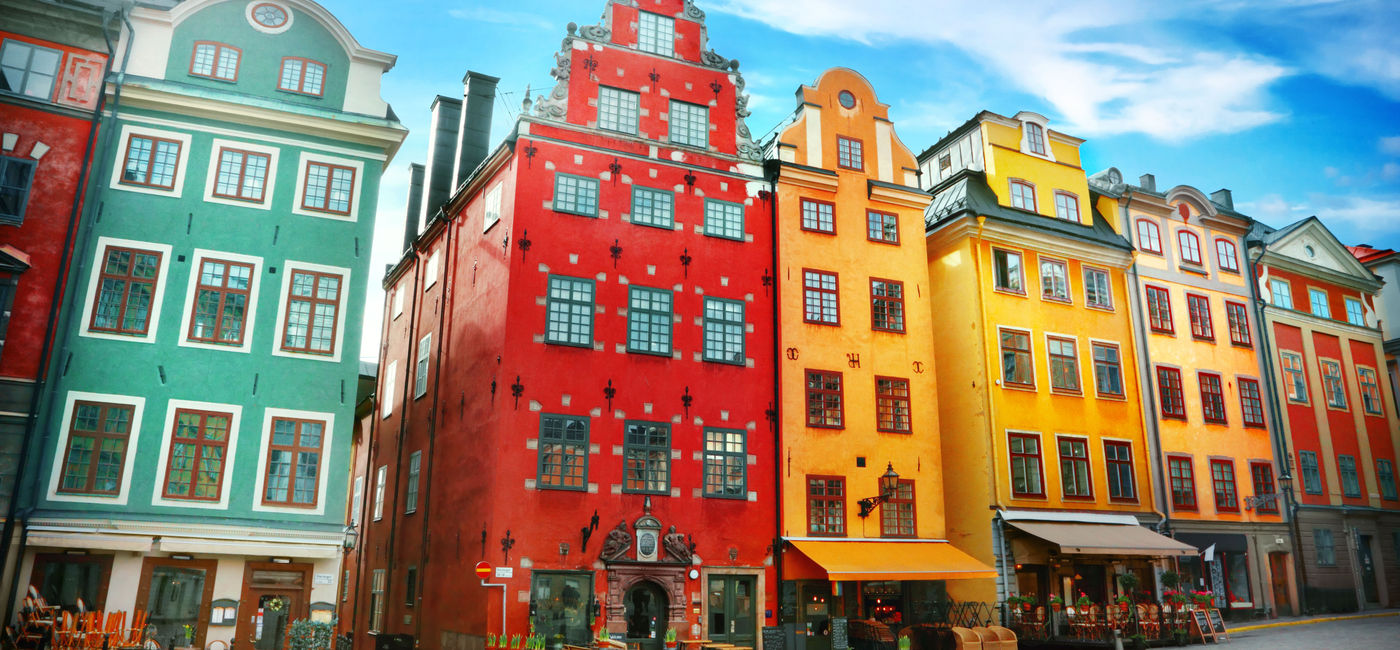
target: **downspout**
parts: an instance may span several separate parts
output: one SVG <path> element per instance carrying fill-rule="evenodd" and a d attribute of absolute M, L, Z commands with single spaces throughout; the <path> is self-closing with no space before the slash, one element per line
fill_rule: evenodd
<path fill-rule="evenodd" d="M 985 297 L 981 287 L 981 254 L 980 245 L 983 241 L 983 232 L 986 216 L 976 215 L 977 229 L 972 241 L 973 250 L 971 255 L 977 286 L 979 321 L 983 326 L 983 350 L 987 347 L 986 338 L 989 326 Z M 1006 546 L 1001 517 L 996 515 L 993 519 L 993 537 L 1000 581 L 999 598 L 1003 600 L 1012 593 L 1009 588 L 1010 581 L 1006 567 Z M 988 421 L 985 430 L 987 435 L 988 453 L 992 454 L 996 444 L 994 427 L 991 421 L 994 409 L 991 397 L 991 386 L 989 383 L 981 392 L 984 404 L 984 412 Z M 1002 508 L 995 466 L 986 472 L 989 491 L 992 497 L 990 508 L 999 513 Z"/>
<path fill-rule="evenodd" d="M 1150 440 L 1154 448 L 1152 458 L 1157 461 L 1152 464 L 1158 487 L 1153 504 L 1153 510 L 1160 518 L 1155 528 L 1160 535 L 1170 531 L 1170 514 L 1165 500 L 1171 489 L 1164 470 L 1165 461 L 1157 418 L 1158 409 L 1153 388 L 1152 360 L 1145 327 L 1147 320 L 1142 313 L 1140 278 L 1137 271 L 1137 258 L 1134 250 L 1131 268 L 1126 275 L 1131 280 L 1132 298 L 1128 301 L 1132 315 L 1137 318 L 1139 327 L 1134 327 L 1139 357 L 1139 377 L 1146 377 L 1146 381 L 1140 383 L 1139 390 L 1141 399 L 1147 407 L 1141 411 L 1146 428 L 1150 430 Z M 1134 248 L 1131 209 L 1132 196 L 1130 192 L 1123 206 L 1124 236 Z"/>
<path fill-rule="evenodd" d="M 773 281 L 771 298 L 773 386 L 773 405 L 772 410 L 774 482 L 775 534 L 772 547 L 775 572 L 775 600 L 778 614 L 777 621 L 780 626 L 785 622 L 781 620 L 783 605 L 783 566 L 782 557 L 784 552 L 783 529 L 783 494 L 784 476 L 782 472 L 782 399 L 780 365 L 781 353 L 779 300 L 780 274 L 778 247 L 779 243 L 779 228 L 777 182 L 781 167 L 781 158 L 769 166 L 768 175 L 770 220 L 772 241 L 771 254 Z"/>
<path fill-rule="evenodd" d="M 41 373 L 32 389 L 28 416 L 14 480 L 14 490 L 0 537 L 0 567 L 7 563 L 16 517 L 23 519 L 16 559 L 5 601 L 4 622 L 11 619 L 23 558 L 27 548 L 27 521 L 33 510 L 32 505 L 20 512 L 18 505 L 22 495 L 20 487 L 25 478 L 25 472 L 39 420 L 39 406 L 46 388 L 48 376 L 57 369 L 56 359 L 61 355 L 49 356 L 54 347 L 61 304 L 65 301 L 65 275 L 61 274 L 55 281 L 40 354 Z M 102 14 L 102 30 L 107 56 L 96 105 L 90 124 L 77 186 L 78 192 L 73 200 L 58 269 L 67 269 L 73 255 L 87 185 L 89 181 L 94 149 L 107 100 L 106 85 L 112 73 L 115 48 L 109 28 L 112 21 L 112 15 L 104 10 Z M 113 121 L 119 106 L 124 76 L 135 34 L 127 15 L 134 3 L 126 1 L 116 13 L 131 35 L 126 44 L 122 65 L 115 84 L 112 111 Z M 38 486 L 39 471 L 34 471 L 30 477 L 29 501 L 33 503 Z M 112 137 L 110 130 L 104 136 L 103 152 L 110 148 Z M 40 450 L 47 448 L 50 431 L 45 430 Z M 67 302 L 72 303 L 73 293 L 68 293 Z M 49 395 L 48 405 L 52 407 L 53 395 Z M 100 197 L 100 185 L 93 188 Z M 69 337 L 65 334 L 63 338 L 65 345 Z M 83 246 L 87 239 L 84 232 Z"/>

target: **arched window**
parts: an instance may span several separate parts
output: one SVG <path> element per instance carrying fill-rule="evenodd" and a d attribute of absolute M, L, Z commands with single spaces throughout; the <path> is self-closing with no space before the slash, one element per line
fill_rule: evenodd
<path fill-rule="evenodd" d="M 1046 155 L 1045 141 L 1043 128 L 1038 124 L 1031 122 L 1024 122 L 1024 126 L 1026 130 L 1027 142 L 1028 149 L 1033 153 L 1040 155 Z"/>
<path fill-rule="evenodd" d="M 1033 185 L 1024 181 L 1016 180 L 1011 180 L 1010 184 L 1011 202 L 1012 206 L 1018 208 L 1034 212 L 1037 210 L 1036 204 L 1035 189 Z"/>
<path fill-rule="evenodd" d="M 1183 229 L 1179 231 L 1178 236 L 1181 258 L 1182 262 L 1192 264 L 1199 265 L 1203 265 L 1199 237 L 1192 231 Z"/>
<path fill-rule="evenodd" d="M 1159 227 L 1154 223 L 1145 219 L 1139 219 L 1137 223 L 1138 245 L 1140 250 L 1161 255 L 1162 251 Z"/>
<path fill-rule="evenodd" d="M 1216 239 L 1217 264 L 1222 271 L 1239 272 L 1239 268 L 1237 258 L 1237 250 L 1234 243 L 1226 239 Z"/>

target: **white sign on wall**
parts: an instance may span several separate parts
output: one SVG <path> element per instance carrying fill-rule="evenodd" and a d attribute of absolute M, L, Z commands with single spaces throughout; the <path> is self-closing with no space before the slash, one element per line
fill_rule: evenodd
<path fill-rule="evenodd" d="M 314 585 L 335 585 L 335 578 L 333 573 L 316 573 L 314 576 Z"/>
<path fill-rule="evenodd" d="M 513 578 L 513 567 L 496 567 L 494 570 L 494 578 Z"/>

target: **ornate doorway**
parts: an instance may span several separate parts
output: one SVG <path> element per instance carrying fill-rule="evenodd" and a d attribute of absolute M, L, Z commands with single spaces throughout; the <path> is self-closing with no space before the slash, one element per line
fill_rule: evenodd
<path fill-rule="evenodd" d="M 630 644 L 636 643 L 644 650 L 660 650 L 668 624 L 668 600 L 664 591 L 654 583 L 645 580 L 637 583 L 629 589 L 624 597 L 624 612 L 626 624 L 626 641 Z"/>

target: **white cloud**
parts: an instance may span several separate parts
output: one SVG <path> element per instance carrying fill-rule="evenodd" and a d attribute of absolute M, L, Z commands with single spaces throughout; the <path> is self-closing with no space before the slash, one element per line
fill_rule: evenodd
<path fill-rule="evenodd" d="M 1310 195 L 1310 200 L 1316 207 L 1316 215 L 1327 223 L 1337 222 L 1351 227 L 1356 235 L 1362 237 L 1393 237 L 1400 236 L 1400 197 L 1375 198 L 1351 196 L 1319 195 Z"/>
<path fill-rule="evenodd" d="M 1388 162 L 1383 165 L 1381 175 L 1384 180 L 1389 181 L 1400 179 L 1400 164 L 1393 162 Z"/>
<path fill-rule="evenodd" d="M 1278 194 L 1261 195 L 1257 200 L 1237 204 L 1237 209 L 1246 214 L 1258 220 L 1275 227 L 1280 227 L 1291 223 L 1307 216 L 1310 209 L 1307 204 L 1294 204 Z"/>
<path fill-rule="evenodd" d="M 448 12 L 452 17 L 466 20 L 511 26 L 535 28 L 547 30 L 558 30 L 559 26 L 553 21 L 549 20 L 542 16 L 528 12 L 504 10 L 481 7 L 472 7 L 461 9 L 453 9 Z"/>
<path fill-rule="evenodd" d="M 1378 143 L 1379 150 L 1384 153 L 1392 155 L 1400 155 L 1400 136 L 1381 137 Z"/>

